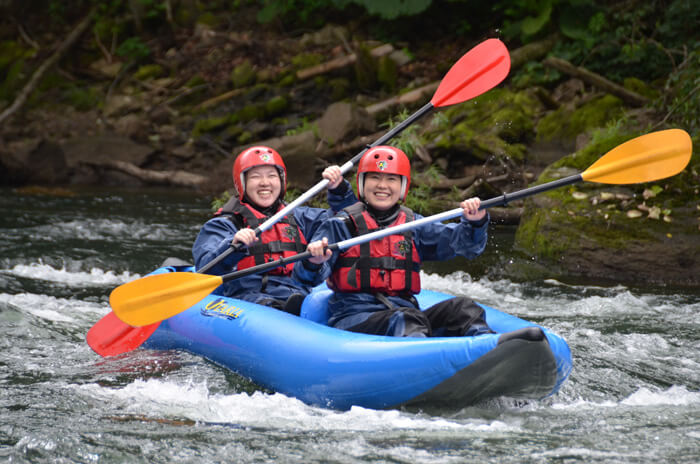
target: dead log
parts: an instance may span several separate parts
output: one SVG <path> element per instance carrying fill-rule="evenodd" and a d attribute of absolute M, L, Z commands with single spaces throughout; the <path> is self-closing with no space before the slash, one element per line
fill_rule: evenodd
<path fill-rule="evenodd" d="M 208 179 L 207 177 L 179 170 L 175 171 L 161 171 L 142 169 L 132 163 L 117 160 L 105 161 L 91 161 L 85 160 L 80 163 L 92 166 L 117 170 L 130 175 L 148 184 L 181 186 L 190 188 L 202 186 Z"/>
<path fill-rule="evenodd" d="M 565 60 L 554 57 L 548 57 L 542 63 L 546 65 L 572 76 L 580 79 L 613 95 L 617 96 L 627 103 L 636 107 L 640 107 L 650 103 L 647 98 L 635 92 L 629 90 L 605 78 L 582 67 L 577 67 Z"/>
<path fill-rule="evenodd" d="M 426 95 L 430 96 L 436 91 L 440 84 L 440 80 L 423 86 L 414 90 L 369 106 L 365 108 L 369 114 L 374 115 L 388 109 L 398 105 L 409 105 L 424 100 Z"/>
<path fill-rule="evenodd" d="M 357 55 L 355 53 L 345 56 L 339 57 L 321 64 L 297 71 L 296 76 L 298 80 L 305 80 L 315 76 L 329 72 L 333 70 L 338 69 L 352 65 L 357 61 Z M 378 58 L 389 54 L 395 50 L 391 44 L 384 44 L 371 50 L 370 55 L 375 58 Z"/>
<path fill-rule="evenodd" d="M 71 32 L 65 40 L 51 56 L 43 62 L 20 92 L 11 105 L 0 114 L 0 125 L 19 109 L 38 85 L 46 71 L 56 64 L 70 48 L 79 38 L 92 22 L 93 14 L 94 10 L 91 10 L 86 16 Z"/>
<path fill-rule="evenodd" d="M 559 38 L 556 34 L 543 40 L 527 44 L 510 52 L 511 66 L 511 72 L 529 61 L 537 61 L 544 57 L 549 53 L 556 43 Z"/>
<path fill-rule="evenodd" d="M 238 88 L 238 89 L 231 90 L 202 102 L 195 106 L 194 111 L 199 111 L 216 105 L 220 103 L 235 97 L 244 93 L 247 89 Z"/>

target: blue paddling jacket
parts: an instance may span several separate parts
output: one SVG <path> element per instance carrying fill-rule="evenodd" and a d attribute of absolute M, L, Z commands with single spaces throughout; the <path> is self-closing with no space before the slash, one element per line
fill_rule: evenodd
<path fill-rule="evenodd" d="M 216 289 L 214 293 L 257 303 L 270 298 L 284 300 L 294 293 L 309 294 L 311 286 L 301 283 L 286 275 L 264 274 L 254 274 L 226 282 Z M 238 231 L 237 226 L 227 216 L 217 216 L 206 222 L 200 230 L 192 249 L 196 270 L 203 267 L 230 247 L 234 236 Z M 345 179 L 338 188 L 328 192 L 327 198 L 331 209 L 324 209 L 301 206 L 294 209 L 291 214 L 304 237 L 312 237 L 319 226 L 343 208 L 354 203 L 358 200 Z M 222 275 L 237 270 L 237 263 L 249 255 L 247 250 L 232 253 L 207 272 L 211 274 Z"/>

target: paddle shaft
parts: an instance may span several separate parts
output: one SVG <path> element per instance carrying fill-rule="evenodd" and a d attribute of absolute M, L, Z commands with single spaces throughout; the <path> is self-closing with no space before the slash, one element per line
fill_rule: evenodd
<path fill-rule="evenodd" d="M 345 174 L 353 167 L 370 148 L 384 144 L 403 131 L 412 124 L 422 117 L 430 112 L 435 106 L 429 101 L 428 103 L 374 142 L 366 147 L 351 159 L 340 167 L 341 173 Z M 304 203 L 321 191 L 328 185 L 329 181 L 326 179 L 322 179 L 317 184 L 297 198 L 253 230 L 258 236 L 271 227 L 284 217 L 290 213 L 298 206 Z M 246 247 L 242 243 L 232 244 L 227 250 L 226 250 L 196 272 L 201 273 L 205 273 L 233 253 L 244 249 Z"/>
<path fill-rule="evenodd" d="M 463 214 L 463 208 L 456 208 L 451 210 L 405 223 L 399 225 L 358 236 L 330 245 L 325 248 L 332 251 L 345 250 L 351 247 L 390 235 L 398 234 L 406 230 L 413 229 L 426 224 L 443 221 L 455 218 Z M 581 174 L 577 174 L 511 193 L 506 193 L 500 196 L 481 202 L 480 210 L 496 206 L 503 206 L 510 202 L 568 185 L 576 183 L 582 180 Z M 271 269 L 312 257 L 309 250 L 292 256 L 226 274 L 222 276 L 222 281 L 225 282 L 250 275 L 264 272 Z"/>

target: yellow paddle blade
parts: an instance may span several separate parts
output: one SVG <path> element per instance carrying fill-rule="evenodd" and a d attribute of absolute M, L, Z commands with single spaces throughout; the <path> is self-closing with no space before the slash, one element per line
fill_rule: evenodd
<path fill-rule="evenodd" d="M 648 182 L 672 176 L 682 171 L 687 165 L 690 159 L 692 151 L 692 144 L 691 139 L 687 132 L 679 129 L 669 129 L 640 136 L 618 146 L 606 154 L 580 175 L 586 181 L 610 184 L 627 184 Z"/>
<path fill-rule="evenodd" d="M 135 327 L 148 325 L 166 319 L 183 311 L 195 304 L 207 296 L 216 288 L 223 283 L 223 279 L 219 276 L 185 272 L 176 272 L 148 276 L 122 285 L 113 290 L 110 295 L 110 304 L 114 312 L 120 320 Z"/>

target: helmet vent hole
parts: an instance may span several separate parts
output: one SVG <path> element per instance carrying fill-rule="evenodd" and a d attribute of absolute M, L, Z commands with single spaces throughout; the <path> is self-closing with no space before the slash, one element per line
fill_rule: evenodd
<path fill-rule="evenodd" d="M 389 160 L 393 160 L 393 156 L 391 155 L 389 155 L 388 158 Z"/>
<path fill-rule="evenodd" d="M 376 153 L 374 156 L 375 159 L 378 159 L 379 157 L 378 153 L 377 155 Z"/>

